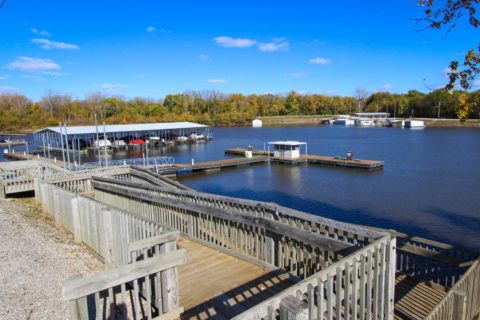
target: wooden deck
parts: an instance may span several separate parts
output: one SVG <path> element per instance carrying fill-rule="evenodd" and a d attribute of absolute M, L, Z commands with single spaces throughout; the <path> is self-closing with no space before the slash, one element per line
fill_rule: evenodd
<path fill-rule="evenodd" d="M 418 281 L 413 277 L 403 274 L 397 274 L 395 284 L 395 312 L 394 319 L 399 320 L 409 320 L 424 319 L 442 299 L 446 294 L 445 289 L 439 285 L 427 282 Z"/>
<path fill-rule="evenodd" d="M 295 283 L 296 279 L 284 271 L 269 271 L 221 252 L 181 237 L 178 241 L 178 247 L 187 249 L 187 263 L 179 267 L 180 299 L 180 305 L 184 307 L 185 311 L 182 315 L 182 319 L 205 319 L 209 318 L 228 319 L 244 311 L 283 290 Z"/>
<path fill-rule="evenodd" d="M 321 156 L 317 155 L 302 155 L 300 159 L 296 159 L 292 160 L 280 158 L 273 158 L 273 152 L 270 152 L 270 160 L 278 162 L 296 164 L 300 162 L 307 162 L 312 164 L 327 165 L 334 166 L 351 168 L 372 169 L 380 169 L 384 167 L 384 161 L 369 160 L 365 160 L 359 159 L 348 160 L 344 158 L 336 157 Z M 233 148 L 225 150 L 225 154 L 232 155 L 244 155 L 246 150 L 242 148 Z M 252 150 L 253 155 L 258 156 L 269 156 L 269 151 L 259 150 Z"/>
<path fill-rule="evenodd" d="M 219 170 L 223 168 L 234 167 L 254 164 L 267 162 L 268 158 L 264 156 L 257 156 L 252 158 L 242 158 L 226 159 L 195 163 L 194 165 L 188 164 L 178 164 L 174 165 L 177 174 L 204 171 Z"/>

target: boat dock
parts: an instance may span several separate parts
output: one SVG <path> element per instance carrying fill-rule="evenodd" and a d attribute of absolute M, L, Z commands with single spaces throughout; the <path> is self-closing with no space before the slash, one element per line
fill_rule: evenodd
<path fill-rule="evenodd" d="M 139 319 L 329 319 L 425 319 L 432 320 L 477 318 L 480 310 L 480 262 L 478 253 L 454 246 L 393 231 L 350 224 L 295 210 L 273 203 L 223 196 L 195 191 L 146 168 L 129 167 L 92 169 L 81 172 L 66 170 L 41 159 L 0 163 L 0 197 L 32 190 L 45 213 L 51 216 L 57 227 L 71 232 L 74 243 L 83 244 L 96 254 L 105 265 L 105 270 L 89 276 L 65 279 L 62 298 L 69 303 L 70 319 L 134 318 Z"/>
<path fill-rule="evenodd" d="M 333 157 L 314 155 L 302 155 L 297 159 L 275 158 L 273 152 L 264 150 L 250 150 L 242 148 L 233 148 L 225 150 L 225 154 L 230 155 L 240 155 L 244 156 L 246 151 L 251 151 L 253 155 L 258 156 L 263 156 L 267 157 L 272 161 L 284 163 L 288 163 L 295 164 L 301 162 L 305 162 L 313 164 L 326 165 L 341 167 L 353 168 L 370 169 L 368 170 L 376 169 L 380 169 L 384 167 L 384 162 L 382 161 L 371 160 L 353 159 L 350 160 L 346 158 L 337 157 Z"/>

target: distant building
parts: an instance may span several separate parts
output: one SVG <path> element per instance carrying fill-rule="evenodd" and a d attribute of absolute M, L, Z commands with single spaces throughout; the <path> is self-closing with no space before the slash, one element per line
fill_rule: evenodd
<path fill-rule="evenodd" d="M 263 124 L 262 120 L 258 119 L 254 119 L 252 122 L 252 127 L 262 127 L 263 125 Z"/>

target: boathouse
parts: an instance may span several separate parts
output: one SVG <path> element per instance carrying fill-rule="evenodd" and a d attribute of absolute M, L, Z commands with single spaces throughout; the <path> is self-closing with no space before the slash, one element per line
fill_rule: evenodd
<path fill-rule="evenodd" d="M 300 146 L 305 146 L 306 151 L 307 142 L 291 141 L 276 141 L 274 142 L 269 142 L 268 144 L 273 146 L 273 158 L 292 160 L 299 159 L 301 155 L 300 150 Z"/>
<path fill-rule="evenodd" d="M 201 135 L 205 137 L 210 137 L 209 126 L 190 122 L 166 122 L 163 123 L 129 124 L 109 125 L 87 126 L 60 126 L 44 128 L 34 132 L 34 138 L 37 146 L 45 148 L 60 149 L 67 139 L 69 145 L 75 144 L 81 148 L 93 147 L 96 140 L 106 139 L 112 142 L 117 141 L 123 141 L 127 142 L 133 139 L 144 139 L 154 137 L 165 141 L 174 140 L 180 137 L 192 136 L 197 137 Z"/>

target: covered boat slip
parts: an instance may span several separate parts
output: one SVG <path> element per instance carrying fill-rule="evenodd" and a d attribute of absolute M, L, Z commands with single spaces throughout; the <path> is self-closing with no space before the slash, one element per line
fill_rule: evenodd
<path fill-rule="evenodd" d="M 123 304 L 121 298 L 115 298 L 115 293 L 123 293 L 122 288 L 133 295 L 133 302 L 126 305 L 140 313 L 135 319 L 172 319 L 179 316 L 188 319 L 226 318 L 253 319 L 447 319 L 461 310 L 467 320 L 478 314 L 480 306 L 480 270 L 478 254 L 429 240 L 389 231 L 353 225 L 290 209 L 275 204 L 228 197 L 194 191 L 144 168 L 131 167 L 121 173 L 112 171 L 112 176 L 71 176 L 67 179 L 34 179 L 36 198 L 59 225 L 71 231 L 75 240 L 84 243 L 104 258 L 107 270 L 93 279 L 112 280 L 102 286 L 92 283 L 92 277 L 67 283 L 69 302 L 82 309 L 83 294 L 92 294 L 97 307 L 105 300 L 110 309 Z M 150 285 L 146 278 L 161 279 L 158 284 Z M 88 292 L 84 281 L 91 283 Z M 162 280 L 169 290 L 163 290 Z M 464 300 L 465 306 L 458 305 Z"/>
<path fill-rule="evenodd" d="M 115 125 L 79 126 L 64 127 L 66 126 L 48 127 L 34 132 L 34 136 L 35 142 L 38 147 L 60 150 L 65 147 L 67 142 L 71 149 L 75 143 L 75 149 L 83 149 L 89 147 L 94 147 L 95 141 L 105 139 L 113 143 L 120 140 L 127 143 L 131 140 L 153 138 L 153 140 L 162 140 L 166 141 L 181 140 L 176 138 L 190 136 L 196 138 L 200 135 L 209 138 L 211 137 L 209 127 L 205 125 L 189 122 L 172 122 L 168 123 L 129 124 Z"/>

